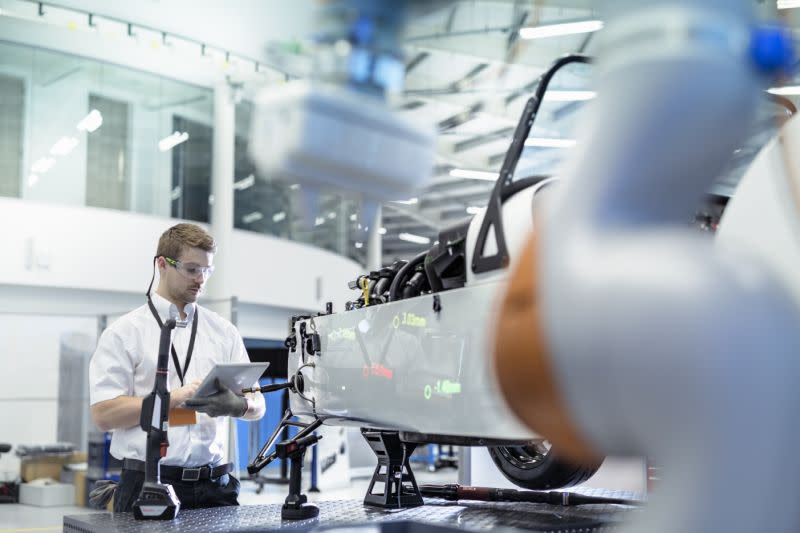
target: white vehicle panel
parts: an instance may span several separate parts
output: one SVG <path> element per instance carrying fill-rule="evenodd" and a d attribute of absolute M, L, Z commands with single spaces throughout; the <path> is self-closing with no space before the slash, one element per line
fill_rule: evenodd
<path fill-rule="evenodd" d="M 510 412 L 500 395 L 491 367 L 490 332 L 496 297 L 501 293 L 501 282 L 490 283 L 314 318 L 295 325 L 298 345 L 289 357 L 289 375 L 295 374 L 303 361 L 314 364 L 301 369 L 304 384 L 302 396 L 291 393 L 291 410 L 296 415 L 319 418 L 330 424 L 345 424 L 403 430 L 417 433 L 522 440 L 536 438 Z M 301 324 L 319 333 L 321 349 L 318 355 L 308 355 L 300 339 Z M 434 297 L 439 299 L 441 310 L 437 313 L 434 309 Z"/>

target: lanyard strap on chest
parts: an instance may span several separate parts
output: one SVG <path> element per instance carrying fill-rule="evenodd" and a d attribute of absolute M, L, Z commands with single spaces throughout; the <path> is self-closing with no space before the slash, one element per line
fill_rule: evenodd
<path fill-rule="evenodd" d="M 173 362 L 178 376 L 182 385 L 184 385 L 184 378 L 188 370 L 192 355 L 197 331 L 198 317 L 198 309 L 196 305 L 195 307 L 192 324 L 190 339 L 186 357 L 182 368 L 178 359 L 174 345 L 170 345 Z M 149 308 L 160 328 L 163 328 L 163 323 L 148 293 L 147 299 Z"/>

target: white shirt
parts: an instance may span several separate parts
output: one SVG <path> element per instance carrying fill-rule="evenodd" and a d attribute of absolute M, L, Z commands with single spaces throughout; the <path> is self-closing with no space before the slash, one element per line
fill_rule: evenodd
<path fill-rule="evenodd" d="M 153 390 L 160 337 L 160 328 L 146 303 L 118 319 L 103 332 L 90 362 L 90 405 L 122 396 L 145 397 Z M 241 337 L 234 325 L 207 308 L 200 307 L 194 349 L 184 383 L 203 379 L 216 363 L 250 362 Z M 222 459 L 225 442 L 227 417 L 211 417 L 198 411 L 196 425 L 168 427 L 169 446 L 163 464 L 190 467 L 219 463 Z M 117 459 L 130 458 L 145 461 L 146 433 L 137 425 L 129 428 L 113 430 L 110 451 Z M 187 315 L 188 327 L 173 329 L 172 342 L 183 370 L 191 333 L 191 322 L 194 318 L 195 304 L 186 304 L 184 311 Z M 264 415 L 265 407 L 263 394 L 247 395 L 248 403 L 247 419 L 257 419 Z M 176 309 L 175 305 L 153 291 L 152 301 L 163 322 L 170 316 L 170 308 Z M 182 386 L 170 354 L 169 373 L 169 388 L 173 390 Z"/>

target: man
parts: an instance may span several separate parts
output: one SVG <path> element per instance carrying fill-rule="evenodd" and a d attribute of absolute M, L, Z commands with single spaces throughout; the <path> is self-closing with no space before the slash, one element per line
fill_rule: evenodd
<path fill-rule="evenodd" d="M 239 396 L 223 386 L 220 391 L 206 398 L 191 400 L 201 381 L 217 363 L 250 362 L 241 337 L 233 325 L 208 309 L 199 307 L 196 302 L 214 268 L 212 264 L 216 246 L 213 238 L 199 226 L 183 223 L 170 228 L 160 236 L 154 262 L 160 274 L 155 294 L 148 288 L 146 304 L 118 319 L 102 334 L 90 363 L 90 401 L 93 420 L 99 429 L 112 432 L 111 455 L 125 461 L 114 504 L 114 512 L 131 511 L 143 485 L 146 435 L 139 425 L 143 398 L 153 389 L 161 324 L 177 311 L 189 326 L 173 330 L 171 357 L 169 366 L 170 402 L 169 447 L 161 467 L 161 480 L 173 486 L 183 508 L 238 505 L 239 481 L 230 475 L 231 464 L 221 464 L 226 437 L 226 416 L 254 420 L 261 418 L 266 410 L 262 394 Z M 193 410 L 179 408 L 189 405 Z"/>

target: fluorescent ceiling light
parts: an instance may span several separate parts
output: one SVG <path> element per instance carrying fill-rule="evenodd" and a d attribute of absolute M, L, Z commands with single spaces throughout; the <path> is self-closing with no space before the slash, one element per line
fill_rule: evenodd
<path fill-rule="evenodd" d="M 404 232 L 399 234 L 398 237 L 401 240 L 408 242 L 419 244 L 430 244 L 430 239 L 426 237 L 421 236 Z"/>
<path fill-rule="evenodd" d="M 542 101 L 549 102 L 566 102 L 585 101 L 590 100 L 596 97 L 596 91 L 580 90 L 547 90 Z"/>
<path fill-rule="evenodd" d="M 800 96 L 800 86 L 785 86 L 783 87 L 775 87 L 769 89 L 766 91 L 774 95 L 783 96 Z M 798 7 L 800 7 L 800 0 L 798 0 Z"/>
<path fill-rule="evenodd" d="M 263 214 L 259 211 L 255 211 L 242 216 L 242 223 L 249 224 L 263 219 Z"/>
<path fill-rule="evenodd" d="M 46 157 L 38 159 L 32 166 L 31 169 L 32 173 L 41 174 L 48 172 L 53 166 L 57 161 L 53 158 Z"/>
<path fill-rule="evenodd" d="M 241 191 L 245 190 L 253 186 L 255 182 L 255 177 L 252 173 L 250 175 L 238 181 L 233 184 L 233 188 L 236 190 Z"/>
<path fill-rule="evenodd" d="M 328 215 L 328 219 L 332 220 L 336 218 L 337 214 L 334 212 L 330 212 Z"/>
<path fill-rule="evenodd" d="M 478 206 L 469 206 L 465 209 L 468 214 L 475 215 L 483 211 L 483 208 Z"/>
<path fill-rule="evenodd" d="M 51 147 L 50 154 L 58 156 L 66 156 L 76 147 L 78 143 L 78 139 L 71 137 L 62 137 Z"/>
<path fill-rule="evenodd" d="M 387 232 L 386 228 L 382 227 L 379 230 L 379 234 L 381 235 L 385 235 Z"/>
<path fill-rule="evenodd" d="M 279 222 L 285 219 L 286 217 L 286 213 L 282 211 L 281 212 L 275 213 L 272 217 L 273 222 Z"/>
<path fill-rule="evenodd" d="M 163 152 L 167 151 L 184 142 L 188 140 L 189 135 L 186 131 L 181 133 L 176 131 L 172 134 L 160 140 L 158 144 L 159 150 Z"/>
<path fill-rule="evenodd" d="M 492 172 L 474 170 L 460 169 L 456 168 L 449 171 L 450 176 L 458 178 L 491 181 L 496 181 L 498 177 L 498 173 Z"/>
<path fill-rule="evenodd" d="M 103 121 L 102 115 L 97 109 L 93 109 L 92 111 L 77 124 L 77 129 L 81 131 L 85 131 L 90 133 L 95 131 L 102 125 Z"/>
<path fill-rule="evenodd" d="M 523 143 L 527 147 L 554 148 L 570 148 L 576 145 L 576 140 L 572 139 L 544 138 L 539 138 L 533 137 L 528 139 Z"/>
<path fill-rule="evenodd" d="M 356 221 L 358 216 L 356 213 L 354 213 L 349 216 L 350 221 Z"/>
<path fill-rule="evenodd" d="M 291 184 L 289 188 L 292 190 L 296 190 L 300 188 L 300 185 L 298 184 Z"/>
<path fill-rule="evenodd" d="M 325 218 L 323 217 L 316 217 L 315 222 L 315 226 L 319 226 L 325 223 Z"/>
<path fill-rule="evenodd" d="M 391 202 L 396 203 L 408 205 L 413 205 L 418 203 L 418 198 L 414 197 L 416 198 L 411 198 L 407 200 L 396 200 Z"/>
<path fill-rule="evenodd" d="M 355 248 L 359 249 L 363 247 L 363 243 L 361 242 L 355 242 Z"/>
<path fill-rule="evenodd" d="M 570 22 L 542 25 L 534 27 L 527 27 L 519 29 L 519 34 L 522 39 L 534 39 L 554 37 L 568 35 L 594 32 L 603 28 L 604 24 L 602 20 L 583 20 L 585 21 Z"/>
<path fill-rule="evenodd" d="M 777 0 L 777 9 L 791 9 L 800 7 L 800 0 Z"/>

